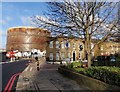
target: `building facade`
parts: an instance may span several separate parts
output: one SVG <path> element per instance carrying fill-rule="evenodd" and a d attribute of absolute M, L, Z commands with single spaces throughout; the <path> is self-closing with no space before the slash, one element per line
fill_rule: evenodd
<path fill-rule="evenodd" d="M 62 36 L 52 37 L 50 32 L 46 30 L 38 28 L 28 27 L 14 27 L 16 28 L 12 28 L 8 29 L 7 38 L 7 42 L 6 49 L 7 51 L 14 50 L 18 50 L 18 52 L 25 52 L 26 54 L 24 55 L 27 55 L 27 51 L 28 52 L 36 52 L 43 53 L 44 51 L 44 56 L 45 56 L 47 61 L 58 61 L 63 60 L 68 61 L 66 60 L 70 61 L 83 60 L 85 57 L 84 40 L 79 38 L 72 37 L 68 37 Z M 95 46 L 95 47 L 92 52 L 92 58 L 97 57 L 95 56 L 106 55 L 115 54 L 120 52 L 120 43 L 118 42 L 107 41 Z M 92 40 L 91 46 L 91 50 L 93 48 L 95 43 L 96 43 L 96 40 Z M 28 55 L 28 56 L 31 55 L 31 54 Z"/>
<path fill-rule="evenodd" d="M 38 28 L 30 27 L 15 27 L 13 28 L 9 28 L 7 32 L 7 39 L 6 50 L 9 51 L 14 50 L 23 51 L 21 52 L 26 51 L 30 51 L 34 49 L 36 49 L 42 51 L 46 50 L 47 40 L 48 42 L 48 37 L 52 36 L 51 35 L 49 31 Z"/>
<path fill-rule="evenodd" d="M 46 48 L 46 59 L 52 61 L 52 60 L 54 61 L 58 60 L 56 61 L 63 60 L 69 60 L 74 61 L 79 59 L 83 59 L 84 57 L 84 45 L 81 39 L 77 38 L 69 37 L 54 37 L 53 39 L 52 37 L 48 43 L 47 47 Z"/>
<path fill-rule="evenodd" d="M 115 54 L 119 54 L 120 52 L 120 43 L 119 42 L 107 41 L 106 42 L 102 42 L 99 46 L 100 50 L 99 48 L 99 55 L 106 55 Z"/>
<path fill-rule="evenodd" d="M 46 48 L 46 59 L 49 61 L 56 61 L 63 60 L 67 61 L 67 60 L 69 61 L 84 60 L 85 56 L 84 44 L 84 40 L 80 39 L 81 38 L 67 37 L 53 37 L 49 39 L 48 44 Z M 93 49 L 91 53 L 92 57 L 92 59 L 98 56 L 108 56 L 112 54 L 114 55 L 115 54 L 120 54 L 120 43 L 118 42 L 107 41 L 103 42 L 98 45 L 97 45 L 94 47 L 94 45 L 97 41 L 96 40 L 92 40 L 91 46 L 91 50 L 93 48 L 95 49 Z"/>

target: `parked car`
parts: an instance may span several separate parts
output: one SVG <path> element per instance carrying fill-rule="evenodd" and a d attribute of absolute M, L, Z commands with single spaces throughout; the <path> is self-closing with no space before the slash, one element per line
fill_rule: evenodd
<path fill-rule="evenodd" d="M 96 59 L 95 57 L 93 61 L 102 61 L 106 60 L 106 57 L 104 56 L 97 56 Z"/>
<path fill-rule="evenodd" d="M 105 61 L 110 61 L 115 62 L 116 61 L 116 57 L 112 55 L 108 56 L 98 56 L 92 61 L 102 61 L 100 62 Z"/>
<path fill-rule="evenodd" d="M 114 56 L 110 56 L 110 60 L 111 62 L 115 62 L 116 61 L 116 57 Z"/>

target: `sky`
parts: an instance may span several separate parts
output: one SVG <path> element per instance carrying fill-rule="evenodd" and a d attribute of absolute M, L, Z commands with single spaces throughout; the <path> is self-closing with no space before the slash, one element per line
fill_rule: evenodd
<path fill-rule="evenodd" d="M 44 16 L 44 14 L 42 13 L 47 12 L 48 8 L 47 10 L 47 4 L 44 2 L 23 2 L 19 1 L 21 2 L 0 2 L 0 49 L 2 48 L 6 48 L 7 30 L 8 28 L 20 26 L 35 26 L 35 24 L 31 21 L 31 17 L 38 15 L 40 16 Z M 21 1 L 25 1 L 27 0 L 23 0 Z M 31 0 L 33 1 L 35 0 Z M 48 0 L 44 0 L 46 1 Z"/>
<path fill-rule="evenodd" d="M 0 48 L 6 48 L 7 31 L 7 29 L 11 27 L 22 26 L 35 26 L 31 20 L 31 17 L 37 15 L 41 15 L 42 17 L 43 13 L 43 12 L 47 11 L 47 4 L 44 2 L 3 2 L 1 3 L 0 4 L 0 14 L 1 12 L 0 17 L 0 38 L 1 36 L 0 43 Z"/>

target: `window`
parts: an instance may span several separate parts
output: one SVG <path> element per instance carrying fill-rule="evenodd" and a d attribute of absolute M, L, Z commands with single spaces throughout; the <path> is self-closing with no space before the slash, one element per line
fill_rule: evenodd
<path fill-rule="evenodd" d="M 70 42 L 66 41 L 65 46 L 67 47 L 65 48 L 70 48 Z"/>
<path fill-rule="evenodd" d="M 65 58 L 65 54 L 66 53 L 62 52 L 62 60 Z"/>
<path fill-rule="evenodd" d="M 103 55 L 103 53 L 100 54 Z"/>
<path fill-rule="evenodd" d="M 118 52 L 118 45 L 116 49 Z"/>
<path fill-rule="evenodd" d="M 103 45 L 101 45 L 101 50 L 103 50 Z"/>
<path fill-rule="evenodd" d="M 70 42 L 66 42 L 66 48 L 70 48 Z"/>
<path fill-rule="evenodd" d="M 53 48 L 53 41 L 51 41 L 50 44 L 50 48 Z"/>
<path fill-rule="evenodd" d="M 60 44 L 59 46 L 59 41 L 56 41 L 56 48 L 59 48 Z"/>
<path fill-rule="evenodd" d="M 53 60 L 53 53 L 50 53 L 50 58 L 49 56 L 50 60 Z"/>
<path fill-rule="evenodd" d="M 57 51 L 56 56 L 56 60 L 59 60 L 59 53 Z"/>
<path fill-rule="evenodd" d="M 82 57 L 82 53 L 79 53 L 79 58 L 81 61 Z"/>
<path fill-rule="evenodd" d="M 79 50 L 82 51 L 83 49 L 83 45 L 81 44 L 79 44 Z"/>
<path fill-rule="evenodd" d="M 113 46 L 111 44 L 111 50 L 113 50 Z"/>
<path fill-rule="evenodd" d="M 61 47 L 64 48 L 65 46 L 64 47 L 64 42 L 61 42 Z"/>
<path fill-rule="evenodd" d="M 70 58 L 70 52 L 68 52 L 68 58 Z"/>
<path fill-rule="evenodd" d="M 73 48 L 77 47 L 76 46 L 76 43 L 73 43 Z"/>

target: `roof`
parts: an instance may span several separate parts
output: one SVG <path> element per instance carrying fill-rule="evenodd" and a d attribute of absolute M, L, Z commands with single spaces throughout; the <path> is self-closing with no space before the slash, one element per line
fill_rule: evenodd
<path fill-rule="evenodd" d="M 24 28 L 25 29 L 29 28 L 34 29 L 38 29 L 46 31 L 50 33 L 47 29 L 40 28 L 36 27 L 28 26 L 18 26 L 16 27 L 12 27 L 7 29 L 9 30 L 19 28 Z"/>

